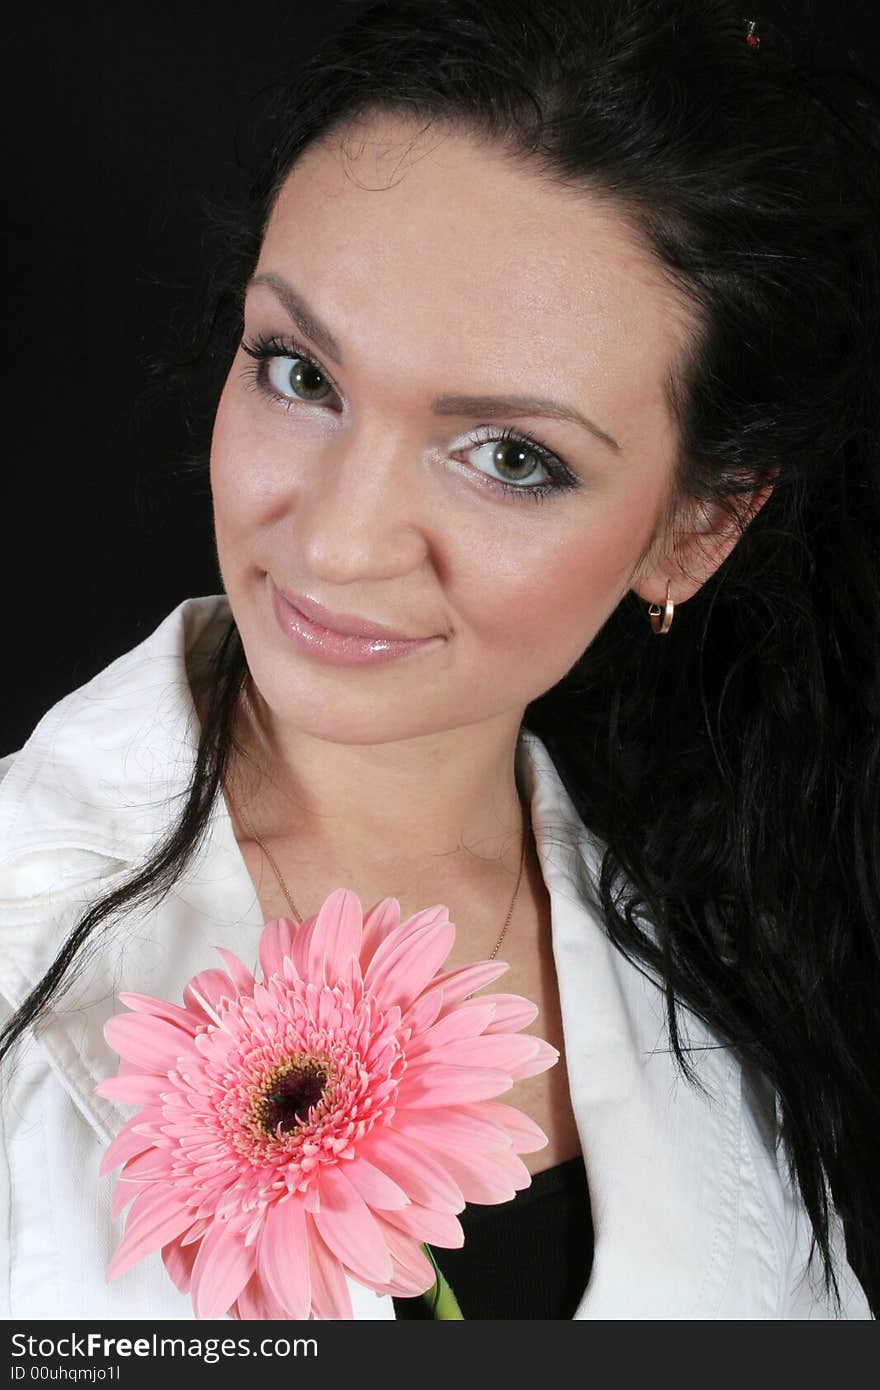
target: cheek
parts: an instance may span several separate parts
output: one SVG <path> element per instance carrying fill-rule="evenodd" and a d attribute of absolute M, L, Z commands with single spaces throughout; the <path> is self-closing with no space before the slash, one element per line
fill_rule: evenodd
<path fill-rule="evenodd" d="M 234 538 L 238 533 L 245 534 L 259 521 L 266 506 L 266 494 L 264 458 L 266 451 L 255 437 L 240 391 L 227 384 L 219 401 L 213 426 L 210 457 L 210 477 L 215 529 L 219 546 L 224 540 Z"/>
<path fill-rule="evenodd" d="M 630 499 L 624 497 L 582 500 L 565 516 L 566 500 L 560 498 L 560 524 L 553 524 L 548 510 L 554 503 L 514 503 L 513 507 L 544 509 L 532 527 L 522 525 L 492 545 L 485 536 L 472 535 L 459 549 L 458 563 L 449 568 L 460 576 L 454 605 L 460 618 L 483 650 L 490 645 L 498 655 L 528 671 L 527 679 L 553 685 L 579 657 L 630 588 L 629 581 L 651 535 L 655 517 L 641 492 Z"/>
<path fill-rule="evenodd" d="M 212 433 L 210 456 L 210 481 L 216 526 L 223 526 L 226 516 L 233 514 L 235 462 L 239 455 L 236 446 L 236 423 L 230 387 L 228 381 L 221 395 L 215 415 Z"/>

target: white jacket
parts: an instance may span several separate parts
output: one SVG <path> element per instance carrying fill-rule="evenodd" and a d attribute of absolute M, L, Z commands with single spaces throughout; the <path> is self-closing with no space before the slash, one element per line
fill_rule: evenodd
<path fill-rule="evenodd" d="M 541 741 L 524 731 L 518 747 L 544 879 L 551 898 L 553 951 L 558 977 L 571 1099 L 586 1162 L 595 1234 L 593 1273 L 574 1316 L 578 1319 L 823 1319 L 835 1316 L 821 1293 L 818 1262 L 805 1274 L 811 1229 L 775 1149 L 776 1107 L 763 1086 L 749 1082 L 734 1056 L 688 1014 L 692 1054 L 708 1098 L 683 1080 L 668 1048 L 661 991 L 610 944 L 591 899 L 601 848 L 583 826 Z M 261 911 L 221 797 L 201 854 L 158 906 L 128 915 L 98 938 L 76 983 L 27 1046 L 18 1050 L 1 1098 L 2 1132 L 0 1244 L 9 1254 L 0 1292 L 0 1315 L 6 1318 L 191 1319 L 192 1303 L 173 1286 L 157 1251 L 108 1285 L 104 1272 L 123 1230 L 109 1212 L 116 1173 L 97 1178 L 100 1157 L 132 1109 L 95 1096 L 95 1083 L 116 1073 L 118 1060 L 101 1031 L 125 989 L 177 1000 L 190 976 L 217 963 L 214 945 L 222 945 L 254 965 Z M 185 663 L 214 640 L 230 613 L 223 595 L 186 600 L 147 639 L 49 710 L 21 751 L 0 761 L 0 1008 L 5 1019 L 42 976 L 89 902 L 122 880 L 178 816 L 194 759 L 199 727 Z M 840 1224 L 835 1227 L 844 1317 L 870 1318 L 867 1301 L 845 1258 Z M 356 1318 L 392 1319 L 393 1301 L 349 1280 Z"/>

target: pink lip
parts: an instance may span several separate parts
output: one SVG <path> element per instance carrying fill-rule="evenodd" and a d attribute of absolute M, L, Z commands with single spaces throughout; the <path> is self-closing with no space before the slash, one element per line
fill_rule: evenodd
<path fill-rule="evenodd" d="M 308 619 L 327 630 L 341 635 L 368 637 L 396 641 L 411 641 L 420 640 L 381 624 L 373 623 L 348 614 L 332 613 L 317 602 L 299 594 L 291 594 L 283 590 L 278 590 L 282 597 Z"/>
<path fill-rule="evenodd" d="M 320 659 L 336 665 L 359 666 L 387 662 L 418 651 L 443 639 L 438 635 L 417 639 L 402 637 L 388 629 L 346 615 L 332 614 L 298 595 L 295 601 L 279 590 L 270 579 L 274 611 L 282 632 L 303 650 Z M 327 621 L 346 624 L 350 630 L 342 631 L 326 626 Z M 353 631 L 351 627 L 365 628 L 367 632 Z"/>

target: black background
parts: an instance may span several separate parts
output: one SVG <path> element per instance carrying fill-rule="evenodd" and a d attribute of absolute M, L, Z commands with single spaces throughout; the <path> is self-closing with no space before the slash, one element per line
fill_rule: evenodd
<path fill-rule="evenodd" d="M 5 33 L 7 113 L 4 165 L 9 243 L 7 282 L 8 351 L 2 501 L 4 653 L 0 754 L 19 748 L 49 706 L 138 642 L 185 596 L 219 591 L 207 484 L 176 476 L 172 463 L 188 450 L 182 412 L 170 403 L 144 402 L 151 360 L 169 353 L 178 326 L 197 319 L 202 300 L 207 222 L 205 203 L 244 192 L 253 163 L 247 137 L 266 88 L 347 13 L 338 0 L 316 7 L 298 0 L 200 4 L 45 1 L 16 13 L 14 30 Z M 819 29 L 860 53 L 870 72 L 878 69 L 880 10 L 875 0 L 784 0 L 796 14 L 809 7 Z M 762 14 L 744 0 L 744 12 Z"/>

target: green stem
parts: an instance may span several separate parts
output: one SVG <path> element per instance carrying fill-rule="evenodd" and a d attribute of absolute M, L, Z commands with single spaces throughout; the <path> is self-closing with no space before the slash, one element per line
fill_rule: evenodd
<path fill-rule="evenodd" d="M 432 1251 L 426 1243 L 421 1247 L 429 1259 L 435 1272 L 436 1277 L 434 1286 L 425 1292 L 423 1296 L 429 1304 L 431 1314 L 434 1319 L 457 1320 L 464 1320 L 463 1316 L 453 1291 L 440 1268 Z"/>

